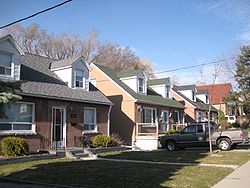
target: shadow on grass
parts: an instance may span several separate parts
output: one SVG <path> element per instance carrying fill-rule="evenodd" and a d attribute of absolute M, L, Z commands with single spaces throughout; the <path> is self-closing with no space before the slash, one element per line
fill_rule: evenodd
<path fill-rule="evenodd" d="M 31 181 L 49 183 L 53 184 L 68 185 L 78 187 L 162 187 L 161 183 L 166 181 L 170 179 L 172 175 L 176 173 L 181 167 L 161 165 L 147 164 L 121 163 L 117 162 L 99 161 L 62 161 L 58 160 L 53 163 L 43 164 L 34 165 L 18 172 L 12 173 L 6 177 L 22 180 L 26 180 Z"/>
<path fill-rule="evenodd" d="M 126 163 L 96 160 L 92 161 L 74 161 L 66 159 L 53 159 L 55 160 L 34 161 L 27 163 L 13 164 L 10 170 L 5 176 L 6 177 L 22 180 L 24 180 L 54 184 L 66 185 L 78 187 L 154 187 L 177 187 L 175 186 L 169 186 L 168 181 L 175 181 L 176 175 L 183 173 L 180 171 L 189 171 L 189 169 L 184 169 L 185 166 L 164 165 L 154 164 L 132 163 Z M 199 151 L 193 151 L 183 150 L 172 152 L 170 152 L 163 150 L 158 151 L 144 152 L 116 152 L 100 156 L 106 158 L 127 159 L 153 161 L 178 162 L 186 162 L 199 163 L 198 161 L 208 155 L 207 151 L 203 150 Z M 194 171 L 199 170 L 203 173 L 204 167 L 187 167 Z M 0 172 L 1 168 L 7 168 L 0 165 Z M 190 176 L 189 172 L 187 172 L 187 176 Z"/>

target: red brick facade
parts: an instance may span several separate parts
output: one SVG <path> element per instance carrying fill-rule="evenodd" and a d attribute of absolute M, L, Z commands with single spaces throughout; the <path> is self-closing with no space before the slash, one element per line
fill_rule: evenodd
<path fill-rule="evenodd" d="M 93 133 L 84 133 L 84 134 L 91 139 L 98 134 L 108 134 L 108 113 L 110 106 L 108 105 L 101 105 L 86 103 L 75 102 L 58 100 L 38 98 L 32 97 L 23 97 L 22 101 L 34 103 L 35 105 L 35 121 L 36 135 L 18 135 L 18 136 L 26 139 L 28 143 L 31 152 L 37 151 L 39 149 L 50 149 L 52 145 L 51 146 L 52 136 L 52 107 L 61 107 L 66 109 L 66 147 L 71 147 L 80 146 L 80 137 L 83 137 L 84 117 L 84 107 L 90 107 L 96 109 L 96 116 L 97 132 Z M 0 136 L 0 141 L 7 136 Z M 73 113 L 76 117 L 72 118 Z"/>

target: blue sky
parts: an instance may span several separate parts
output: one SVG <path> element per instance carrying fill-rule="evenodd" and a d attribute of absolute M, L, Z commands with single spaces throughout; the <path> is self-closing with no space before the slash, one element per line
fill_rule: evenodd
<path fill-rule="evenodd" d="M 209 1 L 195 0 L 186 1 L 182 0 L 176 1 L 162 0 L 75 0 L 67 4 L 58 8 L 23 22 L 21 23 L 26 26 L 36 22 L 42 28 L 54 33 L 67 32 L 71 32 L 84 37 L 93 29 L 99 30 L 99 38 L 104 41 L 111 41 L 121 46 L 128 46 L 132 48 L 139 57 L 147 59 L 153 63 L 156 72 L 166 70 L 213 61 L 217 60 L 222 57 L 230 57 L 232 54 L 240 45 L 250 41 L 250 1 L 246 0 Z M 0 0 L 0 25 L 3 25 L 59 3 L 64 0 Z M 177 76 L 180 84 L 185 84 L 195 82 L 198 78 L 197 69 L 189 69 L 182 71 L 174 72 L 158 76 Z M 211 72 L 211 66 L 204 67 L 205 72 Z"/>

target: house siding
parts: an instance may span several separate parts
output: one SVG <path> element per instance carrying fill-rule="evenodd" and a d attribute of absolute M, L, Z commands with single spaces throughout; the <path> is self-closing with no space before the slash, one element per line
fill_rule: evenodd
<path fill-rule="evenodd" d="M 82 136 L 83 128 L 84 107 L 89 107 L 96 108 L 97 124 L 97 133 L 84 133 L 90 139 L 91 139 L 98 134 L 107 134 L 108 126 L 107 128 L 109 106 L 103 105 L 91 104 L 74 102 L 70 102 L 59 100 L 51 100 L 42 98 L 28 97 L 23 97 L 22 101 L 35 103 L 35 119 L 36 135 L 22 135 L 18 136 L 27 140 L 31 152 L 35 152 L 39 149 L 51 149 L 52 129 L 52 107 L 64 107 L 66 110 L 66 147 L 71 147 L 80 146 L 80 137 Z M 71 117 L 72 113 L 76 115 L 76 119 L 73 120 Z M 0 141 L 6 136 L 8 135 L 0 135 Z M 71 123 L 72 122 L 76 123 L 76 125 L 72 126 Z"/>
<path fill-rule="evenodd" d="M 185 108 L 186 118 L 186 122 L 193 123 L 191 122 L 195 122 L 196 118 L 196 112 L 195 108 L 192 105 L 187 102 L 185 102 Z M 185 99 L 183 99 L 178 95 L 174 92 L 172 92 L 172 95 L 175 100 L 179 101 L 183 101 Z"/>
<path fill-rule="evenodd" d="M 112 107 L 111 114 L 111 133 L 118 133 L 121 138 L 128 144 L 132 144 L 132 138 L 134 133 L 135 123 L 135 108 L 134 99 L 115 83 L 106 75 L 100 72 L 96 67 L 92 66 L 92 69 L 90 73 L 90 77 L 95 77 L 96 79 L 96 87 L 115 105 Z"/>

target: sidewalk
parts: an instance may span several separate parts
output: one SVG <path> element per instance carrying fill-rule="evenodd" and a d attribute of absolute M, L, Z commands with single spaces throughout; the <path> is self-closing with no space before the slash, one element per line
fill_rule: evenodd
<path fill-rule="evenodd" d="M 249 161 L 243 165 L 235 170 L 235 171 L 230 174 L 214 186 L 211 188 L 226 188 L 243 188 L 250 187 L 250 161 Z"/>

